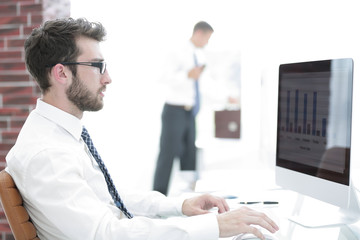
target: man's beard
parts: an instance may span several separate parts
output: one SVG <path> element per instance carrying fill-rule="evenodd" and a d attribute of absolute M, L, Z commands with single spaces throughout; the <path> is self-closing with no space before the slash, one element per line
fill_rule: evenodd
<path fill-rule="evenodd" d="M 99 89 L 99 91 L 95 95 L 89 91 L 87 87 L 75 76 L 74 75 L 73 80 L 73 81 L 69 88 L 67 89 L 66 93 L 69 100 L 82 111 L 97 111 L 103 108 L 103 102 L 98 98 L 98 94 L 104 89 Z"/>

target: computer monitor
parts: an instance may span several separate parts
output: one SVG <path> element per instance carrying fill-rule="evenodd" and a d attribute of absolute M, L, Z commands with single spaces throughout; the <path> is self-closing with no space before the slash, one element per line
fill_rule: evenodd
<path fill-rule="evenodd" d="M 293 216 L 292 220 L 305 226 L 310 227 L 351 223 L 359 217 L 359 205 L 352 186 L 350 174 L 351 162 L 351 137 L 353 70 L 353 59 L 347 58 L 345 59 L 337 59 L 296 63 L 280 64 L 279 71 L 278 114 L 276 160 L 276 183 L 285 188 L 339 207 L 339 214 L 326 214 L 325 219 L 316 219 L 321 215 L 314 212 L 309 220 L 304 216 Z M 332 215 L 337 219 L 331 219 Z"/>

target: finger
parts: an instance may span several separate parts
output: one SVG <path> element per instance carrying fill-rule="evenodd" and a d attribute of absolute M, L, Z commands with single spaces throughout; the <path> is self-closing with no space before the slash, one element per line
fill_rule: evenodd
<path fill-rule="evenodd" d="M 279 228 L 273 220 L 272 220 L 264 214 L 263 213 L 259 213 L 252 216 L 248 214 L 248 218 L 246 220 L 248 224 L 255 224 L 260 226 L 272 233 L 275 233 Z"/>
<path fill-rule="evenodd" d="M 218 205 L 218 213 L 221 213 L 228 212 L 230 209 L 228 205 L 228 204 L 225 199 L 221 198 L 220 201 L 220 203 Z"/>
<path fill-rule="evenodd" d="M 225 199 L 220 197 L 212 196 L 210 196 L 208 203 L 208 207 L 212 207 L 210 208 L 217 207 L 218 209 L 218 213 L 222 213 L 226 212 L 228 208 L 229 208 Z"/>
<path fill-rule="evenodd" d="M 279 228 L 275 222 L 264 213 L 263 212 L 259 212 L 250 208 L 244 207 L 243 207 L 239 209 L 239 211 L 243 211 L 247 217 L 247 218 L 242 219 L 248 224 L 254 224 L 259 225 L 271 232 L 273 233 L 280 229 Z"/>
<path fill-rule="evenodd" d="M 266 218 L 264 222 L 262 223 L 265 225 L 260 225 L 263 227 L 267 229 L 271 232 L 274 233 L 279 230 L 279 228 L 277 224 L 271 219 L 270 218 Z"/>
<path fill-rule="evenodd" d="M 262 233 L 258 228 L 252 226 L 248 226 L 245 231 L 245 233 L 250 233 L 263 240 L 265 240 L 265 236 Z"/>
<path fill-rule="evenodd" d="M 226 200 L 224 199 L 222 199 L 223 203 L 224 203 L 225 211 L 230 211 L 230 208 Z"/>
<path fill-rule="evenodd" d="M 273 232 L 274 232 L 278 230 L 279 230 L 279 228 L 277 224 L 269 217 L 265 213 L 259 212 L 258 213 L 263 220 L 264 218 L 264 224 L 268 225 L 268 227 L 270 227 L 275 231 L 270 231 Z"/>

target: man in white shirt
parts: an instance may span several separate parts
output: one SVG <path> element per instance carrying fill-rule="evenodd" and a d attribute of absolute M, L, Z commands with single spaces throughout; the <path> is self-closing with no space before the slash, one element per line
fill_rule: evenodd
<path fill-rule="evenodd" d="M 31 112 L 18 137 L 17 142 L 6 157 L 8 166 L 6 170 L 11 174 L 24 200 L 24 204 L 36 228 L 39 238 L 55 240 L 59 239 L 107 239 L 146 239 L 150 240 L 169 239 L 175 240 L 180 239 L 215 240 L 219 237 L 233 236 L 245 232 L 251 232 L 263 238 L 262 234 L 252 224 L 259 225 L 274 233 L 278 229 L 277 225 L 264 214 L 247 208 L 230 211 L 224 199 L 208 195 L 204 195 L 188 199 L 168 198 L 158 192 L 151 192 L 143 194 L 129 194 L 122 197 L 125 206 L 134 217 L 126 218 L 114 202 L 109 193 L 103 173 L 81 136 L 83 127 L 81 121 L 84 111 L 99 111 L 103 106 L 104 91 L 111 80 L 98 44 L 105 36 L 105 31 L 100 23 L 91 23 L 84 19 L 69 19 L 47 21 L 43 26 L 35 29 L 25 43 L 25 56 L 27 67 L 39 85 L 43 96 L 38 100 L 36 108 Z M 217 207 L 219 214 L 208 213 L 210 208 Z"/>
<path fill-rule="evenodd" d="M 169 182 L 173 164 L 175 158 L 178 157 L 180 162 L 180 177 L 186 185 L 185 188 L 191 190 L 196 180 L 196 148 L 195 144 L 196 134 L 196 128 L 195 119 L 200 107 L 200 87 L 200 83 L 199 79 L 205 67 L 205 61 L 203 49 L 207 44 L 214 30 L 207 22 L 201 21 L 194 25 L 192 36 L 185 44 L 174 49 L 169 55 L 164 69 L 163 80 L 167 87 L 166 98 L 161 117 L 162 123 L 160 141 L 160 148 L 155 171 L 154 178 L 153 189 L 167 195 L 169 190 Z"/>

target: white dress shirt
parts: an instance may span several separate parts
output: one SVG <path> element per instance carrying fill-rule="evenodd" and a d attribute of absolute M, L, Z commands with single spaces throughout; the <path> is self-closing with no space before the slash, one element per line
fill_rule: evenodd
<path fill-rule="evenodd" d="M 162 81 L 167 87 L 166 97 L 165 102 L 169 104 L 176 105 L 180 105 L 193 106 L 195 102 L 195 98 L 194 79 L 188 78 L 188 73 L 191 69 L 195 67 L 194 54 L 196 55 L 198 66 L 201 66 L 205 64 L 205 59 L 203 49 L 195 47 L 193 43 L 189 40 L 186 44 L 175 49 L 173 52 L 169 53 L 165 66 L 164 73 L 162 77 Z"/>
<path fill-rule="evenodd" d="M 115 205 L 108 191 L 104 177 L 95 160 L 87 152 L 87 147 L 81 138 L 82 125 L 79 119 L 39 99 L 35 110 L 31 112 L 20 133 L 16 143 L 7 156 L 6 160 L 8 165 L 6 170 L 11 174 L 24 200 L 24 204 L 37 230 L 39 238 L 43 240 L 52 240 L 63 239 L 72 240 L 97 239 L 106 240 L 119 239 L 123 240 L 132 239 L 146 239 L 151 240 L 172 239 L 217 240 L 219 235 L 217 220 L 215 214 L 209 214 L 192 217 L 184 217 L 181 212 L 183 199 L 168 198 L 157 192 L 151 192 L 144 194 L 130 194 L 121 196 L 128 210 L 136 216 L 128 220 Z M 178 216 L 165 219 L 164 218 L 172 216 Z"/>

